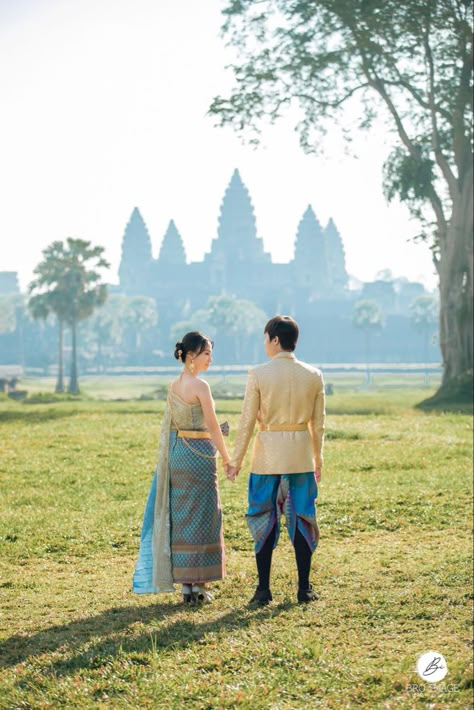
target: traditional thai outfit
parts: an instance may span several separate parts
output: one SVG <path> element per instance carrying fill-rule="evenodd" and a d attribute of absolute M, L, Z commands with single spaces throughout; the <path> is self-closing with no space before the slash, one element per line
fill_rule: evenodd
<path fill-rule="evenodd" d="M 222 512 L 218 488 L 216 450 L 205 425 L 202 408 L 199 403 L 190 404 L 181 399 L 170 387 L 160 435 L 158 460 L 144 514 L 139 554 L 133 579 L 133 591 L 137 593 L 175 592 L 174 583 L 203 583 L 224 578 L 225 574 L 225 557 L 222 528 Z"/>
<path fill-rule="evenodd" d="M 231 464 L 240 469 L 256 424 L 258 430 L 253 444 L 250 467 L 247 521 L 255 543 L 255 553 L 259 552 L 276 525 L 274 547 L 278 540 L 281 513 L 284 513 L 290 539 L 294 542 L 296 530 L 300 531 L 312 552 L 320 540 L 315 503 L 318 492 L 314 471 L 322 466 L 322 456 L 325 410 L 325 397 L 323 377 L 320 371 L 298 360 L 292 352 L 282 351 L 268 362 L 249 371 L 244 401 Z"/>

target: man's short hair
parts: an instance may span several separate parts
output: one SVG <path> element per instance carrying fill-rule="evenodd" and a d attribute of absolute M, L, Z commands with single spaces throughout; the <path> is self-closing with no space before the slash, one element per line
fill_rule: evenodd
<path fill-rule="evenodd" d="M 271 340 L 278 336 L 282 349 L 288 351 L 294 351 L 299 337 L 299 328 L 297 323 L 292 317 L 288 316 L 277 315 L 268 321 L 264 329 L 264 333 L 268 333 L 270 340 Z"/>

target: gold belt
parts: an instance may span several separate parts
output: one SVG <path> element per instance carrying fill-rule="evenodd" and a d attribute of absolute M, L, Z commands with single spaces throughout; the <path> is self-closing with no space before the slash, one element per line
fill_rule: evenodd
<path fill-rule="evenodd" d="M 269 424 L 268 425 L 262 424 L 259 425 L 259 431 L 271 431 L 275 432 L 294 431 L 302 431 L 307 430 L 308 426 L 307 424 L 292 424 Z"/>
<path fill-rule="evenodd" d="M 208 431 L 188 430 L 177 430 L 177 436 L 181 438 L 200 439 L 211 439 L 211 435 Z"/>

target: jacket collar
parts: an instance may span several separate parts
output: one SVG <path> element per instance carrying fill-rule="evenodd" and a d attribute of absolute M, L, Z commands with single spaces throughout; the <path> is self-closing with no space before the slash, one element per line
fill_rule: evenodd
<path fill-rule="evenodd" d="M 278 353 L 271 359 L 283 358 L 287 358 L 295 360 L 296 358 L 294 352 L 286 351 L 282 351 Z"/>

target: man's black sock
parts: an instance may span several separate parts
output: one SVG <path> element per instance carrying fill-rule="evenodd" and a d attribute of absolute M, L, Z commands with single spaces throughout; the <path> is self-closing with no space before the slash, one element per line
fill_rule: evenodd
<path fill-rule="evenodd" d="M 261 550 L 256 555 L 256 561 L 259 579 L 259 584 L 258 586 L 259 590 L 265 590 L 269 589 L 270 583 L 271 561 L 272 563 L 273 546 L 275 541 L 276 529 L 276 525 L 275 525 L 266 540 Z"/>
<path fill-rule="evenodd" d="M 312 552 L 306 540 L 298 528 L 296 527 L 294 542 L 295 555 L 298 572 L 298 587 L 302 590 L 309 590 L 309 579 L 311 564 Z"/>

